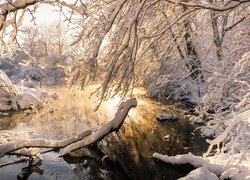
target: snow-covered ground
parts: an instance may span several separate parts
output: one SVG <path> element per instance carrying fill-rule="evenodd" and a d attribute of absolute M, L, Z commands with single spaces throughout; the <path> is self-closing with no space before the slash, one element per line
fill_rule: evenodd
<path fill-rule="evenodd" d="M 218 177 L 221 179 L 228 179 L 237 180 L 250 179 L 250 109 L 243 112 L 238 114 L 232 112 L 233 118 L 229 118 L 225 117 L 224 124 L 225 128 L 224 131 L 219 134 L 214 134 L 215 138 L 212 140 L 206 140 L 210 145 L 207 152 L 203 154 L 203 157 L 197 156 L 190 154 L 186 154 L 173 156 L 169 156 L 156 153 L 153 154 L 153 157 L 161 160 L 167 163 L 174 164 L 184 164 L 188 163 L 192 165 L 197 168 L 181 180 L 202 179 L 218 179 Z M 215 154 L 211 154 L 213 147 L 217 147 Z M 208 132 L 211 131 L 211 128 L 207 127 L 204 132 Z"/>
<path fill-rule="evenodd" d="M 56 99 L 57 95 L 54 93 L 50 93 L 46 91 L 41 89 L 29 88 L 22 85 L 20 86 L 16 85 L 12 83 L 4 72 L 0 70 L 0 111 L 15 110 L 23 110 L 31 108 L 34 110 L 36 108 L 44 106 L 46 102 L 47 102 L 51 99 Z"/>

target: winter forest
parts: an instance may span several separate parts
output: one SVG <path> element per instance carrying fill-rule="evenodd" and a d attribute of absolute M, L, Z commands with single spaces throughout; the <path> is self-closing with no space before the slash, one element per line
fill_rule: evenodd
<path fill-rule="evenodd" d="M 204 180 L 239 180 L 250 179 L 250 0 L 0 0 L 0 180 L 23 179 L 89 179 L 124 180 L 131 179 Z"/>

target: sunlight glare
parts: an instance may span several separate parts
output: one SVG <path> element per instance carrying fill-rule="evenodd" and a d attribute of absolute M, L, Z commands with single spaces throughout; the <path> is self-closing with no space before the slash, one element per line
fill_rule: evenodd
<path fill-rule="evenodd" d="M 103 104 L 105 113 L 109 116 L 114 116 L 116 112 L 117 108 L 118 109 L 120 102 L 121 104 L 121 100 L 120 96 L 117 95 L 112 98 L 108 100 Z"/>

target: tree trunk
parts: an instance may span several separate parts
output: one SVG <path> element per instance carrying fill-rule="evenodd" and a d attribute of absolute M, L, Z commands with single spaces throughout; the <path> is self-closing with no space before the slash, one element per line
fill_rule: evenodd
<path fill-rule="evenodd" d="M 202 67 L 200 58 L 196 50 L 195 46 L 191 37 L 191 33 L 192 29 L 190 23 L 190 21 L 186 19 L 184 22 L 184 28 L 185 33 L 184 36 L 186 48 L 186 53 L 187 61 L 185 62 L 187 67 L 189 70 L 191 74 L 190 75 L 193 80 L 198 80 L 198 82 L 203 79 L 202 73 L 201 71 L 201 67 Z M 188 8 L 185 6 L 183 6 L 184 13 L 186 11 L 187 11 Z"/>
<path fill-rule="evenodd" d="M 221 17 L 222 19 L 221 31 L 220 33 L 218 22 L 219 17 L 217 12 L 213 10 L 210 11 L 210 16 L 212 21 L 213 37 L 215 46 L 216 48 L 216 52 L 217 60 L 220 61 L 222 60 L 223 54 L 222 43 L 225 32 L 224 29 L 227 23 L 227 16 L 223 17 Z M 208 1 L 211 3 L 213 3 L 213 0 Z"/>

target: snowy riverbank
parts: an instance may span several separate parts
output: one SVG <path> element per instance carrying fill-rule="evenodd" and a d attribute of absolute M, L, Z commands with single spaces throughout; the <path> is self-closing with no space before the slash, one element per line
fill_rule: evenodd
<path fill-rule="evenodd" d="M 243 112 L 238 114 L 232 112 L 233 118 L 225 117 L 223 125 L 224 124 L 225 128 L 223 132 L 212 140 L 206 140 L 210 145 L 207 152 L 203 154 L 203 157 L 199 156 L 195 156 L 191 154 L 187 154 L 172 156 L 163 155 L 158 153 L 154 153 L 153 156 L 155 158 L 171 164 L 184 164 L 188 163 L 192 165 L 197 168 L 181 180 L 188 179 L 228 179 L 237 180 L 250 179 L 250 163 L 249 165 L 250 157 L 250 109 Z M 207 126 L 204 132 L 207 132 L 213 130 Z M 211 153 L 215 146 L 217 147 L 215 154 Z M 216 127 L 219 128 L 223 127 Z"/>
<path fill-rule="evenodd" d="M 0 112 L 9 111 L 13 111 L 29 109 L 36 110 L 36 108 L 42 107 L 50 100 L 56 99 L 57 97 L 56 93 L 50 93 L 45 90 L 32 88 L 29 88 L 22 85 L 21 86 L 13 84 L 9 79 L 6 74 L 2 71 L 0 71 Z"/>

